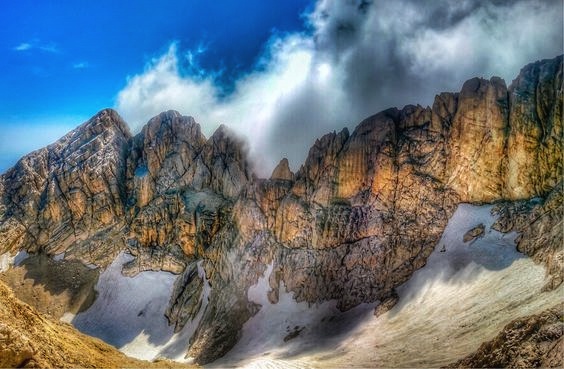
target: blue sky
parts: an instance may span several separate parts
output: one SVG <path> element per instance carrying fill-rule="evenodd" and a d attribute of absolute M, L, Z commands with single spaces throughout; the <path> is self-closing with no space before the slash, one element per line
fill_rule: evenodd
<path fill-rule="evenodd" d="M 273 33 L 293 32 L 303 28 L 302 14 L 312 3 L 306 0 L 290 0 L 271 2 L 260 0 L 245 0 L 245 6 L 241 9 L 241 1 L 232 0 L 212 1 L 197 0 L 155 1 L 138 0 L 132 1 L 55 1 L 7 0 L 2 2 L 0 17 L 0 97 L 0 143 L 4 144 L 4 149 L 0 148 L 0 171 L 4 170 L 31 147 L 40 147 L 44 140 L 38 140 L 38 145 L 22 143 L 26 136 L 20 137 L 19 150 L 13 141 L 24 130 L 14 131 L 14 126 L 24 127 L 29 135 L 43 135 L 53 140 L 103 108 L 113 106 L 116 95 L 125 85 L 127 76 L 142 71 L 148 59 L 165 51 L 173 40 L 183 49 L 206 50 L 199 59 L 199 65 L 203 68 L 215 71 L 218 81 L 228 90 L 237 76 L 250 68 L 266 42 Z"/>
<path fill-rule="evenodd" d="M 329 131 L 355 127 L 360 120 L 385 108 L 410 104 L 432 105 L 433 96 L 442 91 L 458 91 L 465 80 L 475 76 L 501 76 L 509 83 L 526 63 L 561 54 L 563 41 L 562 1 L 520 0 L 468 0 L 463 2 L 451 0 L 300 0 L 266 1 L 262 0 L 96 1 L 4 1 L 0 15 L 0 171 L 4 171 L 26 153 L 52 142 L 105 107 L 114 107 L 136 132 L 151 117 L 164 110 L 173 109 L 196 118 L 207 136 L 222 122 L 249 141 L 249 149 L 259 175 L 267 175 L 282 157 L 289 157 L 291 168 L 298 169 L 314 139 Z"/>

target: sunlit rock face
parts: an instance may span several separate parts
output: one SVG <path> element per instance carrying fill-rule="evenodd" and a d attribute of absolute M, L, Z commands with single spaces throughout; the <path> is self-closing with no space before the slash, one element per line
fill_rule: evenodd
<path fill-rule="evenodd" d="M 510 123 L 508 135 L 504 171 L 506 193 L 503 198 L 520 199 L 531 197 L 531 193 L 538 194 L 545 194 L 562 180 L 562 147 L 563 129 L 562 125 L 563 95 L 563 85 L 562 56 L 554 59 L 531 64 L 524 68 L 513 82 L 509 89 L 509 119 Z"/>
<path fill-rule="evenodd" d="M 127 244 L 137 258 L 135 262 L 128 265 L 132 272 L 144 270 L 167 270 L 176 273 L 182 272 L 189 261 L 201 257 L 212 238 L 224 222 L 225 214 L 229 213 L 233 202 L 251 178 L 250 167 L 245 155 L 243 143 L 222 126 L 208 139 L 204 137 L 199 126 L 192 117 L 185 117 L 174 111 L 167 111 L 151 119 L 141 132 L 131 140 L 131 152 L 128 160 L 129 210 L 129 231 L 127 237 Z"/>
<path fill-rule="evenodd" d="M 0 178 L 0 254 L 22 249 L 54 255 L 65 251 L 65 257 L 107 268 L 122 250 L 136 257 L 121 265 L 128 277 L 151 271 L 163 271 L 178 274 L 165 315 L 178 333 L 200 316 L 184 348 L 195 361 L 205 364 L 222 356 L 236 344 L 243 326 L 260 308 L 246 293 L 270 267 L 268 301 L 275 304 L 287 292 L 299 303 L 335 302 L 335 309 L 346 311 L 360 304 L 395 300 L 396 289 L 427 263 L 457 205 L 462 202 L 485 202 L 542 199 L 542 205 L 531 204 L 522 211 L 511 210 L 517 205 L 508 202 L 500 208 L 499 230 L 522 232 L 518 248 L 549 267 L 552 289 L 563 281 L 554 271 L 562 257 L 556 247 L 562 211 L 561 191 L 554 190 L 562 176 L 562 57 L 527 65 L 508 89 L 503 79 L 471 79 L 464 84 L 460 93 L 440 93 L 431 107 L 410 106 L 389 109 L 363 120 L 351 133 L 347 128 L 318 138 L 298 172 L 292 173 L 286 160 L 282 160 L 269 179 L 256 179 L 248 160 L 244 143 L 222 125 L 207 139 L 194 119 L 169 110 L 151 119 L 138 135 L 132 136 L 115 111 L 105 110 L 54 144 L 26 156 Z M 204 303 L 202 299 L 204 280 L 212 287 Z M 532 214 L 545 214 L 542 209 L 551 211 L 539 220 Z M 549 237 L 535 237 L 541 231 L 546 231 Z"/>
<path fill-rule="evenodd" d="M 447 183 L 460 194 L 464 201 L 491 201 L 499 198 L 503 187 L 502 162 L 504 147 L 509 121 L 507 116 L 508 94 L 505 82 L 494 76 L 491 80 L 475 78 L 465 82 L 458 96 L 458 108 L 453 118 L 452 125 L 448 131 L 448 137 L 446 145 L 449 152 L 446 168 Z"/>
<path fill-rule="evenodd" d="M 14 251 L 22 248 L 32 252 L 40 250 L 55 254 L 67 251 L 69 255 L 75 253 L 85 260 L 101 263 L 111 261 L 121 246 L 119 240 L 115 246 L 112 241 L 125 225 L 125 201 L 127 197 L 126 165 L 131 135 L 127 126 L 115 112 L 109 109 L 102 111 L 88 121 L 53 144 L 24 156 L 15 166 L 2 175 L 2 206 L 0 228 L 3 251 Z"/>
<path fill-rule="evenodd" d="M 284 158 L 283 158 L 273 171 L 271 176 L 270 179 L 273 180 L 280 180 L 293 181 L 294 177 L 294 173 L 290 171 L 288 159 Z"/>

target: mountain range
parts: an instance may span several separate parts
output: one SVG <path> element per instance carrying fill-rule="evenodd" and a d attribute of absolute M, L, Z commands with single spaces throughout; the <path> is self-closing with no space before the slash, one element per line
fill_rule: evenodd
<path fill-rule="evenodd" d="M 413 105 L 385 110 L 361 121 L 353 131 L 331 132 L 316 140 L 300 168 L 293 174 L 286 159 L 282 159 L 269 178 L 257 178 L 245 142 L 222 124 L 208 139 L 195 119 L 170 110 L 153 117 L 135 136 L 116 111 L 107 108 L 51 145 L 24 156 L 0 178 L 0 278 L 17 297 L 51 319 L 61 319 L 139 359 L 167 358 L 221 366 L 246 364 L 252 359 L 265 365 L 308 366 L 517 366 L 562 365 L 564 350 L 562 315 L 563 211 L 562 152 L 563 56 L 526 65 L 509 87 L 499 77 L 466 80 L 459 93 L 438 93 L 431 108 Z M 405 316 L 421 319 L 406 335 L 415 340 L 443 342 L 437 346 L 407 346 L 403 355 L 400 341 L 386 343 L 384 336 L 402 333 L 398 319 Z M 12 365 L 34 362 L 63 367 L 52 350 L 30 350 Z M 446 313 L 470 302 L 486 306 L 483 316 Z M 445 328 L 432 317 L 451 319 Z M 439 293 L 456 286 L 448 299 Z M 432 300 L 417 300 L 423 290 Z M 364 353 L 356 355 L 354 347 L 364 347 Z M 473 295 L 463 294 L 472 285 Z"/>

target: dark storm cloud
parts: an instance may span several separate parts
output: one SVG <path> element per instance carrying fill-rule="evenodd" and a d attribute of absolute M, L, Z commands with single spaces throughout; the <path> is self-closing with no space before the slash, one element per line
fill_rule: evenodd
<path fill-rule="evenodd" d="M 316 39 L 320 48 L 317 53 L 332 53 L 330 60 L 339 62 L 343 77 L 343 85 L 351 110 L 349 117 L 358 120 L 367 115 L 391 106 L 413 103 L 431 104 L 434 95 L 444 90 L 457 90 L 465 80 L 476 75 L 483 76 L 500 75 L 509 80 L 516 76 L 520 67 L 539 58 L 552 57 L 562 52 L 562 2 L 514 1 L 426 1 L 404 0 L 405 1 L 374 2 L 361 10 L 354 1 L 321 1 L 311 19 L 317 28 Z M 316 13 L 323 14 L 320 18 Z"/>

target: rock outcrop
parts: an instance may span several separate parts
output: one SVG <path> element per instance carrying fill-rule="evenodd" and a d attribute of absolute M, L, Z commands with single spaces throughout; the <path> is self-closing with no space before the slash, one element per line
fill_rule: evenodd
<path fill-rule="evenodd" d="M 201 132 L 200 127 L 191 117 L 184 117 L 174 111 L 169 111 L 152 118 L 139 134 L 132 139 L 131 152 L 128 163 L 129 192 L 128 205 L 130 218 L 127 242 L 137 259 L 133 272 L 144 270 L 166 270 L 178 273 L 183 272 L 187 261 L 202 257 L 212 238 L 218 230 L 236 197 L 251 178 L 251 169 L 246 157 L 243 143 L 224 126 L 219 127 L 210 139 L 206 139 Z"/>
<path fill-rule="evenodd" d="M 273 171 L 272 174 L 270 178 L 272 180 L 280 180 L 293 181 L 294 177 L 294 173 L 290 171 L 288 159 L 284 158 L 283 158 L 276 167 Z"/>
<path fill-rule="evenodd" d="M 463 239 L 464 242 L 469 242 L 475 240 L 475 239 L 483 236 L 485 229 L 485 228 L 484 224 L 479 224 L 479 225 L 471 229 L 467 232 L 464 234 Z"/>
<path fill-rule="evenodd" d="M 65 251 L 65 256 L 104 267 L 124 248 L 137 257 L 123 271 L 132 275 L 144 270 L 164 270 L 180 274 L 167 315 L 178 331 L 204 308 L 201 321 L 191 340 L 189 355 L 204 364 L 221 356 L 235 344 L 242 324 L 260 308 L 246 298 L 248 289 L 271 266 L 269 300 L 277 301 L 280 287 L 292 292 L 297 300 L 313 303 L 334 299 L 343 311 L 365 302 L 391 301 L 395 288 L 425 264 L 458 203 L 525 200 L 549 195 L 562 178 L 562 57 L 528 64 L 508 89 L 501 78 L 468 80 L 459 93 L 438 94 L 432 107 L 410 106 L 388 109 L 364 120 L 350 133 L 347 129 L 327 134 L 315 142 L 301 168 L 295 174 L 290 171 L 287 160 L 282 160 L 269 179 L 255 179 L 243 143 L 223 125 L 207 140 L 194 119 L 170 110 L 151 119 L 139 134 L 132 136 L 118 114 L 106 109 L 51 146 L 27 155 L 0 178 L 0 253 L 22 249 L 32 252 L 42 250 L 51 255 Z M 520 248 L 553 268 L 560 256 L 553 246 L 527 240 L 539 231 L 530 219 L 530 228 L 513 226 L 517 221 L 507 221 L 506 230 L 516 229 L 524 233 Z M 546 226 L 556 234 L 562 201 L 548 200 L 550 209 L 555 209 Z M 203 277 L 194 272 L 199 261 L 212 288 L 207 305 L 202 303 Z"/>
<path fill-rule="evenodd" d="M 546 368 L 560 368 L 564 366 L 564 305 L 560 304 L 539 314 L 516 319 L 505 326 L 501 332 L 492 340 L 482 344 L 477 351 L 449 366 L 453 368 L 535 368 L 539 367 Z"/>
<path fill-rule="evenodd" d="M 248 265 L 248 260 L 265 259 L 274 266 L 269 297 L 274 302 L 281 286 L 294 293 L 296 300 L 313 303 L 333 299 L 343 311 L 363 302 L 389 299 L 395 287 L 407 280 L 414 271 L 421 267 L 437 242 L 456 204 L 460 202 L 486 202 L 547 196 L 562 174 L 561 158 L 562 140 L 562 57 L 528 65 L 508 90 L 500 78 L 469 80 L 459 94 L 440 94 L 431 108 L 408 106 L 401 110 L 389 109 L 365 120 L 351 134 L 346 130 L 328 134 L 317 141 L 291 184 L 279 184 L 276 180 L 260 181 L 240 197 L 235 205 L 232 220 L 240 231 L 233 243 L 217 238 L 210 248 L 216 254 L 237 256 L 205 264 L 215 286 L 232 286 L 236 281 L 247 280 L 246 287 L 259 273 L 233 271 L 231 265 Z M 206 342 L 209 348 L 234 336 L 232 331 L 219 334 L 218 323 L 238 329 L 253 308 L 244 309 L 245 295 L 238 288 L 231 299 L 239 304 L 223 306 L 212 301 L 215 310 L 208 312 L 194 338 L 189 354 L 204 362 L 214 360 L 219 350 L 211 352 L 196 343 Z M 541 125 L 549 127 L 546 136 L 552 151 L 537 151 L 535 145 L 525 147 L 513 143 L 518 132 Z M 543 89 L 552 85 L 552 91 L 544 97 L 543 118 L 519 113 L 525 109 L 518 97 Z M 526 180 L 514 180 L 510 163 L 517 152 L 532 158 L 536 171 Z M 222 287 L 224 300 L 229 293 Z M 519 116 L 519 122 L 513 123 L 513 116 Z"/>

